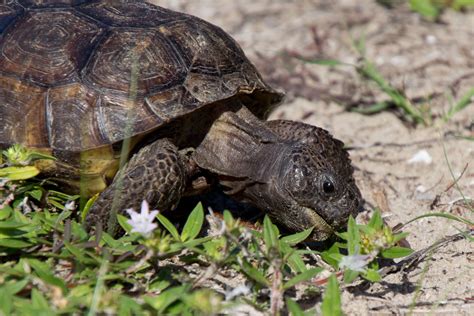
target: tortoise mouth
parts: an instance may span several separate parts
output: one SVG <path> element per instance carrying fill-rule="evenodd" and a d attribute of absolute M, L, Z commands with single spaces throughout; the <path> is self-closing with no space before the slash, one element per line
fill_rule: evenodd
<path fill-rule="evenodd" d="M 302 207 L 301 213 L 305 221 L 304 225 L 304 229 L 310 228 L 314 226 L 312 234 L 308 237 L 308 241 L 322 241 L 327 239 L 334 233 L 334 229 L 314 210 L 310 208 Z"/>

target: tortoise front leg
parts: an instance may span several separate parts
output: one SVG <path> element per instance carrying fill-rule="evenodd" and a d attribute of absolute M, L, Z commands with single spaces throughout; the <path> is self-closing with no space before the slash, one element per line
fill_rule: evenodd
<path fill-rule="evenodd" d="M 178 148 L 167 139 L 160 139 L 140 149 L 116 175 L 111 185 L 101 193 L 91 208 L 85 220 L 85 226 L 89 228 L 94 225 L 98 226 L 115 236 L 119 231 L 116 219 L 116 214 L 124 213 L 126 209 L 131 208 L 139 210 L 141 202 L 145 200 L 149 203 L 150 207 L 162 211 L 174 209 L 179 201 L 185 189 L 187 176 L 185 158 L 179 153 Z"/>

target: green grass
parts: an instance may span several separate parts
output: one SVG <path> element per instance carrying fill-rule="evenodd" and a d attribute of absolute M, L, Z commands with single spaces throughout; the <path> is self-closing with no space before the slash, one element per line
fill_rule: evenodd
<path fill-rule="evenodd" d="M 305 291 L 319 298 L 324 291 L 322 310 L 326 316 L 333 310 L 341 310 L 338 282 L 349 283 L 360 277 L 370 281 L 378 281 L 378 258 L 391 258 L 406 256 L 411 250 L 397 246 L 396 242 L 407 235 L 403 233 L 394 233 L 384 225 L 377 211 L 368 225 L 359 225 L 351 218 L 347 232 L 340 234 L 340 240 L 327 250 L 319 252 L 298 247 L 311 233 L 312 229 L 284 237 L 268 216 L 264 218 L 261 229 L 253 230 L 242 225 L 226 210 L 222 219 L 214 218 L 218 233 L 212 236 L 201 235 L 205 220 L 203 207 L 198 204 L 182 228 L 178 228 L 160 213 L 155 221 L 159 226 L 148 239 L 132 231 L 127 217 L 118 214 L 118 222 L 127 233 L 117 239 L 103 232 L 99 238 L 86 232 L 81 223 L 85 211 L 79 204 L 79 196 L 50 190 L 33 174 L 19 178 L 14 173 L 4 174 L 0 189 L 0 267 L 0 314 L 11 315 L 38 314 L 85 314 L 92 315 L 106 313 L 122 315 L 149 314 L 210 315 L 223 312 L 240 304 L 250 305 L 257 310 L 276 315 L 290 310 L 294 315 L 314 314 L 318 304 L 303 310 L 296 298 L 297 291 Z M 214 276 L 237 275 L 248 290 L 245 294 L 225 300 L 233 288 L 224 288 Z M 365 260 L 358 271 L 351 271 L 351 266 L 342 266 L 340 261 L 364 254 Z M 18 170 L 29 166 L 15 165 L 6 157 L 0 172 L 9 167 Z M 325 270 L 345 277 L 339 281 L 334 277 L 327 280 L 319 275 Z M 314 256 L 321 256 L 326 263 L 324 268 L 312 264 Z M 76 202 L 77 208 L 72 207 L 71 201 Z"/>
<path fill-rule="evenodd" d="M 119 214 L 117 220 L 126 233 L 117 239 L 103 232 L 101 236 L 89 235 L 80 224 L 88 206 L 74 208 L 70 202 L 78 202 L 80 197 L 48 189 L 35 173 L 23 173 L 23 168 L 34 167 L 34 160 L 46 157 L 29 158 L 30 165 L 18 164 L 17 155 L 4 155 L 5 159 L 0 170 L 3 177 L 0 184 L 0 315 L 48 314 L 83 314 L 152 315 L 159 314 L 182 315 L 210 315 L 222 313 L 243 304 L 265 313 L 273 315 L 289 312 L 293 315 L 312 315 L 319 310 L 324 315 L 341 315 L 344 309 L 341 302 L 340 283 L 350 284 L 361 278 L 369 282 L 383 281 L 378 259 L 402 258 L 412 253 L 411 249 L 399 246 L 398 242 L 406 237 L 408 233 L 394 232 L 386 226 L 377 210 L 366 225 L 359 225 L 350 217 L 346 232 L 337 233 L 340 239 L 324 251 L 309 250 L 299 246 L 311 234 L 312 229 L 284 236 L 268 217 L 264 218 L 261 229 L 250 229 L 242 225 L 226 210 L 221 219 L 212 215 L 216 233 L 210 237 L 202 234 L 206 215 L 201 204 L 196 206 L 181 229 L 160 213 L 154 221 L 160 224 L 148 238 L 132 231 L 127 217 Z M 472 221 L 448 213 L 439 212 L 421 215 L 405 224 L 429 216 L 448 218 L 464 225 L 473 225 Z M 244 295 L 231 295 L 232 288 L 227 288 L 220 283 L 227 276 L 229 285 L 234 277 L 240 279 Z M 314 304 L 304 309 L 297 299 L 297 293 L 312 293 Z M 324 262 L 323 266 L 314 265 L 314 256 L 319 256 Z M 15 150 L 31 155 L 18 146 Z M 219 282 L 215 275 L 221 275 Z M 417 299 L 415 294 L 413 307 Z"/>
<path fill-rule="evenodd" d="M 387 98 L 387 100 L 365 107 L 355 107 L 350 109 L 350 111 L 368 115 L 374 114 L 394 108 L 397 108 L 405 120 L 416 124 L 429 125 L 433 122 L 431 114 L 426 106 L 414 104 L 405 94 L 403 91 L 396 88 L 386 79 L 383 76 L 373 63 L 365 57 L 364 39 L 362 38 L 354 42 L 354 46 L 361 56 L 359 65 L 353 65 L 336 60 L 326 59 L 311 59 L 299 58 L 303 61 L 307 63 L 333 67 L 354 67 L 361 78 L 366 81 L 376 86 Z M 451 120 L 453 116 L 465 109 L 470 105 L 474 104 L 474 88 L 472 88 L 467 92 L 456 102 L 451 105 L 447 112 L 442 118 L 445 123 Z"/>
<path fill-rule="evenodd" d="M 445 10 L 449 9 L 458 11 L 474 7 L 474 0 L 375 0 L 380 4 L 388 8 L 391 8 L 395 6 L 400 5 L 407 2 L 411 10 L 419 14 L 424 18 L 429 21 L 437 21 L 440 16 Z"/>

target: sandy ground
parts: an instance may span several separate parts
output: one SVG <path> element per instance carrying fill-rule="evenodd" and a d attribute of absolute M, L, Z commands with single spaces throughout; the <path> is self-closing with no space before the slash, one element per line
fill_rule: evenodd
<path fill-rule="evenodd" d="M 426 22 L 403 5 L 388 11 L 371 0 L 308 1 L 304 0 L 203 0 L 197 1 L 165 0 L 154 2 L 166 7 L 196 15 L 220 26 L 235 38 L 269 83 L 287 93 L 287 99 L 270 117 L 298 120 L 325 128 L 352 148 L 350 153 L 356 169 L 356 179 L 369 206 L 380 206 L 388 223 L 393 226 L 432 211 L 445 212 L 473 219 L 473 213 L 462 202 L 462 196 L 474 198 L 474 143 L 459 136 L 474 136 L 474 104 L 457 114 L 447 124 L 438 119 L 453 103 L 474 86 L 474 13 L 444 12 L 439 23 Z M 395 314 L 474 315 L 474 259 L 472 243 L 464 240 L 443 246 L 414 270 L 387 276 L 381 283 L 369 286 L 346 289 L 343 294 L 343 310 L 349 315 L 391 315 Z M 366 57 L 374 62 L 384 77 L 431 113 L 434 120 L 429 126 L 414 126 L 406 121 L 394 110 L 370 116 L 349 112 L 345 108 L 356 105 L 368 105 L 388 99 L 376 87 L 359 77 L 351 66 L 331 68 L 326 66 L 308 64 L 288 56 L 297 54 L 311 58 L 328 58 L 356 64 L 359 55 L 353 44 L 360 38 L 365 38 Z M 425 248 L 443 237 L 468 229 L 465 225 L 438 218 L 424 218 L 404 228 L 410 233 L 408 241 L 415 250 Z M 431 158 L 430 162 L 409 163 L 410 158 L 424 149 Z M 453 178 L 459 178 L 458 186 L 453 185 Z"/>

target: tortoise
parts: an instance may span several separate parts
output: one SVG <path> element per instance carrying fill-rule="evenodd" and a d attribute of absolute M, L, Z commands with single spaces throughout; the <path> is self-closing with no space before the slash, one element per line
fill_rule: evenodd
<path fill-rule="evenodd" d="M 324 240 L 347 222 L 349 215 L 358 213 L 362 206 L 361 194 L 355 183 L 350 159 L 341 141 L 334 138 L 324 129 L 298 122 L 282 120 L 267 121 L 268 113 L 282 101 L 283 94 L 267 85 L 237 43 L 220 28 L 198 18 L 140 1 L 30 0 L 13 0 L 0 4 L 0 147 L 5 148 L 13 144 L 19 144 L 52 154 L 57 160 L 43 160 L 36 162 L 43 176 L 60 182 L 69 190 L 89 196 L 100 192 L 85 221 L 88 225 L 99 225 L 114 230 L 114 212 L 137 207 L 144 199 L 157 210 L 172 211 L 183 196 L 199 193 L 212 184 L 219 186 L 230 196 L 249 203 L 268 214 L 275 222 L 292 232 L 314 227 L 310 240 Z"/>

